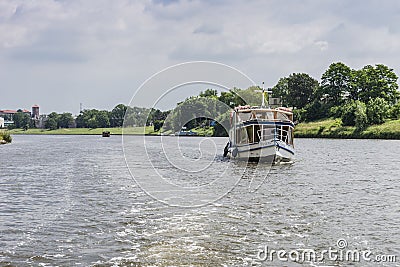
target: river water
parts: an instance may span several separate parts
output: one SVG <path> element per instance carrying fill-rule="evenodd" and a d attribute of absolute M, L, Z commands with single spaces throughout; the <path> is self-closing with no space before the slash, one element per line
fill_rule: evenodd
<path fill-rule="evenodd" d="M 0 180 L 0 266 L 400 266 L 400 228 L 399 141 L 367 140 L 297 139 L 295 143 L 297 156 L 293 164 L 275 166 L 243 164 L 226 160 L 221 156 L 227 138 L 180 138 L 179 149 L 175 148 L 177 137 L 164 137 L 163 146 L 172 148 L 160 158 L 160 137 L 147 137 L 145 154 L 139 147 L 143 142 L 143 137 L 124 137 L 124 148 L 119 135 L 106 138 L 95 136 L 13 136 L 13 143 L 0 146 L 1 165 Z M 349 249 L 360 253 L 369 252 L 369 257 L 359 259 L 339 257 Z M 310 261 L 299 256 L 304 249 L 314 250 L 318 257 Z M 191 188 L 183 190 L 170 189 L 164 182 L 169 179 L 180 188 Z M 330 249 L 338 251 L 331 258 L 322 251 Z M 278 259 L 278 249 L 287 253 Z M 387 261 L 379 264 L 373 260 Z M 170 159 L 165 165 L 164 158 Z"/>

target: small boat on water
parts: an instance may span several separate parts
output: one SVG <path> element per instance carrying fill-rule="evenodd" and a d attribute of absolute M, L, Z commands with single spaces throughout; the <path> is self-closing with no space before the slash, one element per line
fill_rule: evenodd
<path fill-rule="evenodd" d="M 294 131 L 293 114 L 291 110 L 283 107 L 273 108 L 265 106 L 265 96 L 266 91 L 262 89 L 262 103 L 260 107 L 240 106 L 235 108 L 231 114 L 231 128 L 229 132 L 229 141 L 224 150 L 224 155 L 230 158 L 251 161 L 263 161 L 275 163 L 286 162 L 292 162 L 295 153 L 294 146 Z"/>

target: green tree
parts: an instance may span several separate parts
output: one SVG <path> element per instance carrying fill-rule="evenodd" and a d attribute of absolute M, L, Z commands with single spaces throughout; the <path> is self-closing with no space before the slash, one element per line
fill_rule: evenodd
<path fill-rule="evenodd" d="M 110 117 L 110 122 L 112 127 L 121 127 L 123 124 L 124 117 L 127 110 L 127 106 L 123 104 L 117 104 L 119 105 L 115 106 L 111 112 Z"/>
<path fill-rule="evenodd" d="M 105 128 L 110 127 L 109 112 L 105 110 L 101 110 L 103 111 L 99 111 L 96 115 L 95 118 L 97 122 L 98 127 L 100 127 Z"/>
<path fill-rule="evenodd" d="M 400 119 L 400 102 L 397 103 L 390 108 L 389 113 L 390 117 L 393 119 Z"/>
<path fill-rule="evenodd" d="M 357 104 L 356 101 L 352 100 L 348 102 L 341 108 L 341 117 L 343 126 L 355 126 L 356 121 L 355 114 L 357 108 Z"/>
<path fill-rule="evenodd" d="M 201 97 L 211 97 L 216 99 L 217 97 L 218 99 L 218 94 L 217 90 L 211 89 L 206 89 L 205 92 L 202 92 L 198 95 Z"/>
<path fill-rule="evenodd" d="M 355 121 L 356 130 L 359 131 L 361 131 L 367 128 L 368 124 L 368 120 L 366 110 L 366 104 L 360 101 L 356 101 L 356 108 L 354 113 L 355 117 L 354 121 Z"/>
<path fill-rule="evenodd" d="M 315 95 L 319 86 L 318 81 L 313 78 L 305 73 L 295 73 L 286 78 L 281 78 L 278 82 L 273 88 L 273 96 L 281 98 L 284 105 L 295 108 L 300 109 L 304 108 L 307 104 L 312 102 L 315 98 Z"/>
<path fill-rule="evenodd" d="M 397 80 L 398 78 L 394 71 L 388 67 L 382 64 L 378 64 L 374 66 L 368 65 L 364 67 L 360 70 L 356 72 L 354 79 L 354 87 L 357 88 L 358 94 L 358 99 L 367 104 L 371 99 L 382 98 L 390 104 L 394 104 L 398 100 L 399 96 Z"/>
<path fill-rule="evenodd" d="M 313 78 L 307 74 L 303 73 L 296 73 L 298 74 L 293 74 L 289 76 L 288 87 L 289 91 L 288 98 L 290 101 L 287 105 L 298 108 L 302 108 L 304 107 L 313 100 L 315 92 L 317 91 L 319 85 L 318 81 Z"/>
<path fill-rule="evenodd" d="M 379 98 L 372 99 L 368 101 L 366 111 L 367 116 L 369 124 L 379 124 L 383 123 L 385 119 L 389 116 L 388 112 L 389 110 L 389 106 L 386 100 L 382 98 L 378 97 Z"/>
<path fill-rule="evenodd" d="M 87 123 L 87 127 L 93 129 L 98 128 L 99 126 L 98 122 L 95 117 L 92 117 L 88 119 Z"/>
<path fill-rule="evenodd" d="M 155 132 L 159 131 L 162 127 L 164 123 L 163 121 L 157 120 L 155 122 L 154 120 L 153 127 Z"/>
<path fill-rule="evenodd" d="M 330 110 L 331 104 L 325 103 L 319 100 L 315 99 L 314 101 L 306 105 L 302 110 L 304 111 L 302 115 L 304 115 L 302 117 L 303 121 L 313 121 L 328 117 L 329 112 Z"/>
<path fill-rule="evenodd" d="M 237 97 L 234 92 L 230 91 L 226 91 L 228 92 L 221 92 L 221 94 L 218 99 L 220 101 L 224 103 L 232 108 L 234 108 L 236 106 L 240 105 L 240 103 L 237 103 Z"/>
<path fill-rule="evenodd" d="M 288 103 L 291 101 L 288 99 L 289 95 L 289 79 L 288 77 L 284 77 L 279 79 L 277 84 L 272 88 L 272 96 L 278 98 L 280 98 L 283 106 L 290 106 Z"/>
<path fill-rule="evenodd" d="M 63 113 L 58 116 L 58 127 L 63 128 L 69 128 L 70 126 L 74 121 L 74 119 L 71 113 L 66 113 L 68 112 L 64 113 Z"/>
<path fill-rule="evenodd" d="M 55 118 L 49 117 L 48 118 L 45 122 L 45 128 L 47 129 L 54 130 L 58 128 L 58 124 Z"/>
<path fill-rule="evenodd" d="M 237 90 L 237 89 L 233 91 L 236 95 L 236 102 L 241 104 L 240 105 L 260 106 L 262 102 L 262 97 L 261 88 L 257 86 L 252 86 L 244 90 Z M 268 101 L 267 98 L 266 101 Z"/>
<path fill-rule="evenodd" d="M 321 81 L 321 87 L 323 96 L 326 102 L 332 104 L 332 106 L 336 106 L 342 104 L 345 95 L 349 94 L 351 90 L 352 72 L 351 68 L 340 62 L 332 63 L 322 76 Z"/>
<path fill-rule="evenodd" d="M 26 130 L 27 129 L 28 129 L 31 124 L 31 119 L 28 113 L 21 112 L 23 111 L 19 109 L 13 116 L 14 123 L 16 128 L 22 128 Z"/>
<path fill-rule="evenodd" d="M 81 112 L 76 119 L 76 123 L 78 128 L 95 128 L 99 127 L 99 123 L 97 120 L 98 115 L 100 112 L 100 111 L 96 109 L 92 109 L 88 110 L 89 109 L 81 111 Z"/>

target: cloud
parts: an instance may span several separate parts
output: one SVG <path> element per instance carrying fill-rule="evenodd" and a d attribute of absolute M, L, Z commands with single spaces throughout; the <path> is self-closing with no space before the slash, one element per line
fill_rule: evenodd
<path fill-rule="evenodd" d="M 366 64 L 384 63 L 395 69 L 398 63 L 400 40 L 400 2 L 393 0 L 383 1 L 316 1 L 276 0 L 234 1 L 220 0 L 216 1 L 182 0 L 178 1 L 156 0 L 131 1 L 127 0 L 111 1 L 61 1 L 45 0 L 39 1 L 0 1 L 0 77 L 4 94 L 0 100 L 0 107 L 25 107 L 37 102 L 42 105 L 44 111 L 71 111 L 82 102 L 93 107 L 108 108 L 120 102 L 127 103 L 138 86 L 151 75 L 164 68 L 177 63 L 193 60 L 219 61 L 242 70 L 256 81 L 269 80 L 272 84 L 280 78 L 293 72 L 306 72 L 318 79 L 328 65 L 334 61 L 343 61 L 355 69 Z M 58 94 L 64 95 L 65 90 L 69 92 L 60 104 L 56 99 Z M 33 89 L 37 93 L 30 99 L 25 98 Z M 16 99 L 11 91 L 21 92 Z M 67 84 L 64 79 L 67 72 L 70 80 Z M 26 74 L 25 82 L 20 76 Z"/>
<path fill-rule="evenodd" d="M 207 24 L 203 24 L 195 29 L 194 29 L 193 33 L 196 34 L 218 34 L 222 33 L 222 27 L 220 27 L 220 25 Z"/>

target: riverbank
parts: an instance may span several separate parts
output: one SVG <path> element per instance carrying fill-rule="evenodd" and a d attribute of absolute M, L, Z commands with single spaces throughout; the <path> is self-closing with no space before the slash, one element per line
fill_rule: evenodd
<path fill-rule="evenodd" d="M 0 144 L 5 144 L 10 143 L 12 142 L 12 138 L 9 132 L 10 131 L 0 130 Z"/>
<path fill-rule="evenodd" d="M 357 131 L 355 127 L 349 126 L 341 126 L 341 119 L 329 119 L 315 122 L 303 123 L 298 124 L 295 129 L 295 137 L 300 138 L 327 138 L 350 139 L 400 139 L 400 120 L 387 120 L 384 124 L 378 125 L 373 125 L 369 127 L 362 131 Z"/>
<path fill-rule="evenodd" d="M 114 128 L 98 128 L 94 129 L 88 128 L 63 128 L 54 130 L 44 129 L 38 129 L 34 128 L 26 130 L 20 129 L 14 129 L 7 131 L 11 134 L 39 135 L 101 135 L 103 131 L 108 131 L 112 135 L 120 135 L 124 134 L 133 135 L 160 135 L 160 132 L 155 132 L 153 126 L 146 126 L 145 129 L 142 127 L 134 127 L 120 128 L 122 127 Z M 194 128 L 192 132 L 196 132 L 199 136 L 212 136 L 213 132 L 212 127 L 208 127 L 202 128 Z M 167 131 L 163 134 L 167 135 L 171 133 L 171 131 Z"/>
<path fill-rule="evenodd" d="M 152 126 L 149 126 L 144 129 L 143 127 L 136 127 L 120 128 L 122 127 L 114 128 L 97 128 L 93 129 L 89 128 L 63 128 L 54 130 L 44 129 L 34 129 L 34 128 L 26 130 L 20 129 L 15 129 L 9 130 L 9 134 L 16 134 L 39 135 L 44 135 L 42 134 L 49 135 L 101 135 L 103 131 L 109 131 L 111 135 L 122 135 L 122 133 L 127 134 L 136 135 L 151 134 L 155 133 Z"/>
<path fill-rule="evenodd" d="M 358 132 L 355 127 L 347 126 L 342 126 L 340 119 L 329 119 L 320 121 L 298 124 L 295 129 L 295 138 L 327 138 L 350 139 L 400 139 L 400 120 L 388 120 L 383 124 L 370 126 L 366 129 L 364 131 Z M 103 131 L 109 131 L 113 135 L 122 135 L 122 133 L 132 135 L 159 135 L 159 132 L 154 132 L 154 128 L 148 125 L 145 129 L 142 127 L 116 128 L 99 128 L 95 129 L 85 128 L 74 128 L 50 130 L 46 129 L 29 129 L 25 131 L 22 129 L 15 129 L 7 131 L 10 134 L 18 134 L 39 135 L 43 134 L 54 135 L 101 135 Z M 212 131 L 210 127 L 203 129 L 193 129 L 201 136 L 212 136 Z M 2 140 L 1 134 L 0 132 L 0 140 Z"/>

